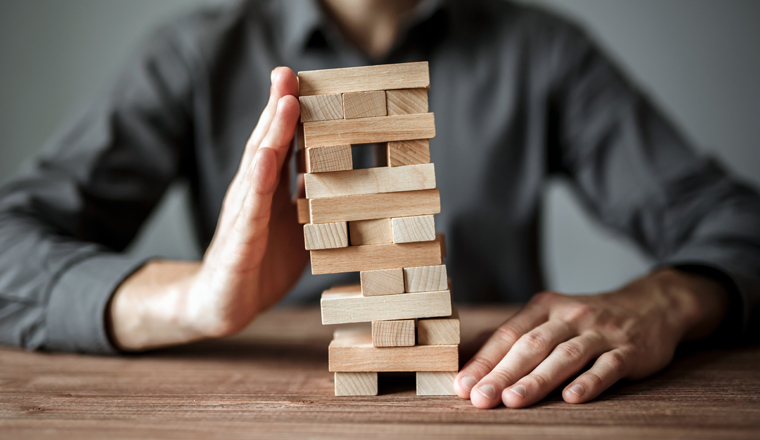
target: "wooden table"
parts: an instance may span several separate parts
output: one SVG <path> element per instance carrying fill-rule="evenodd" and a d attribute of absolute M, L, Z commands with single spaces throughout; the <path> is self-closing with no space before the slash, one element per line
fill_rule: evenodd
<path fill-rule="evenodd" d="M 418 397 L 414 394 L 414 375 L 381 376 L 380 397 L 334 397 L 332 376 L 327 367 L 327 347 L 334 327 L 321 326 L 317 308 L 276 310 L 258 318 L 250 328 L 236 337 L 132 356 L 112 357 L 35 353 L 0 347 L 0 438 L 226 438 L 378 438 L 389 437 L 442 438 L 456 437 L 581 438 L 760 438 L 760 347 L 729 350 L 680 353 L 672 367 L 645 381 L 618 385 L 590 404 L 566 405 L 557 392 L 533 408 L 516 410 L 501 407 L 493 410 L 478 410 L 457 397 Z M 505 307 L 461 309 L 464 344 L 483 331 L 494 328 L 516 309 Z"/>

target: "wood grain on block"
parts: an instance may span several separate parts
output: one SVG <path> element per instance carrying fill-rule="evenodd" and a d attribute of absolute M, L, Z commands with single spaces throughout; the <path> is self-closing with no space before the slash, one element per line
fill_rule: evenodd
<path fill-rule="evenodd" d="M 433 291 L 444 290 L 448 288 L 447 279 L 447 274 L 446 265 L 439 265 L 403 268 L 404 274 L 405 292 L 412 292 Z"/>
<path fill-rule="evenodd" d="M 378 376 L 377 372 L 334 372 L 335 392 L 335 396 L 376 396 L 378 393 Z"/>
<path fill-rule="evenodd" d="M 310 223 L 309 203 L 308 199 L 302 198 L 298 198 L 296 202 L 297 204 L 297 210 L 298 220 L 299 224 L 303 224 Z"/>
<path fill-rule="evenodd" d="M 304 224 L 304 228 L 305 250 L 312 250 L 344 248 L 348 246 L 348 234 L 346 222 L 338 222 L 334 223 L 310 224 Z"/>
<path fill-rule="evenodd" d="M 436 239 L 434 215 L 424 215 L 422 216 L 400 217 L 392 218 L 392 224 L 394 243 L 407 243 L 428 241 L 432 241 Z"/>
<path fill-rule="evenodd" d="M 428 90 L 425 88 L 418 88 L 416 89 L 394 90 L 386 90 L 387 102 L 387 115 L 428 113 Z"/>
<path fill-rule="evenodd" d="M 304 181 L 307 199 L 312 199 L 353 195 L 413 191 L 432 189 L 436 187 L 434 163 L 393 168 L 385 167 L 371 168 L 304 175 Z"/>
<path fill-rule="evenodd" d="M 395 268 L 393 269 L 366 271 L 360 272 L 360 279 L 361 291 L 363 296 L 373 296 L 397 294 L 404 293 L 404 277 L 402 268 Z M 446 287 L 437 290 L 446 290 Z"/>
<path fill-rule="evenodd" d="M 416 394 L 419 396 L 433 396 L 456 395 L 454 388 L 454 381 L 457 375 L 457 371 L 447 372 L 439 372 L 416 372 Z"/>
<path fill-rule="evenodd" d="M 384 91 L 372 91 L 366 92 L 343 93 L 343 109 L 345 119 L 352 119 L 387 116 L 386 96 Z"/>
<path fill-rule="evenodd" d="M 301 113 L 300 114 L 302 122 L 320 121 L 340 119 L 343 119 L 343 113 L 342 96 L 339 94 L 329 94 L 331 95 L 303 96 L 299 97 Z"/>
<path fill-rule="evenodd" d="M 387 143 L 387 166 L 393 167 L 420 164 L 425 164 L 430 163 L 430 155 L 429 140 L 425 139 L 418 140 L 396 141 Z"/>
<path fill-rule="evenodd" d="M 323 274 L 364 271 L 441 264 L 440 245 L 434 241 L 427 242 L 396 244 L 350 246 L 337 249 L 311 250 L 311 258 L 312 274 Z"/>
<path fill-rule="evenodd" d="M 399 217 L 440 213 L 440 197 L 438 189 L 392 193 L 369 194 L 315 199 L 309 200 L 309 208 L 312 223 L 323 223 L 341 221 L 354 221 L 376 219 L 391 217 Z"/>
<path fill-rule="evenodd" d="M 401 372 L 424 371 L 454 371 L 458 369 L 458 346 L 421 346 L 382 348 L 373 346 L 371 331 L 367 329 L 346 329 L 335 331 L 334 338 L 329 346 L 329 370 L 345 372 Z"/>
<path fill-rule="evenodd" d="M 445 234 L 443 233 L 437 233 L 436 236 L 436 241 L 438 241 L 440 245 L 441 249 L 441 254 L 442 258 L 445 258 L 447 254 L 446 249 Z"/>
<path fill-rule="evenodd" d="M 452 307 L 452 315 L 444 318 L 424 319 L 417 320 L 417 343 L 420 345 L 457 345 L 460 343 L 461 325 L 458 312 L 455 307 Z"/>
<path fill-rule="evenodd" d="M 298 173 L 320 173 L 353 170 L 352 151 L 350 145 L 337 145 L 311 149 L 299 150 L 297 154 Z"/>
<path fill-rule="evenodd" d="M 350 244 L 353 246 L 365 245 L 386 244 L 393 243 L 392 223 L 390 218 L 381 219 L 354 221 L 348 222 Z"/>
<path fill-rule="evenodd" d="M 392 321 L 372 321 L 372 342 L 375 347 L 406 347 L 415 345 L 415 320 L 394 320 Z"/>
<path fill-rule="evenodd" d="M 416 88 L 430 88 L 429 67 L 427 62 L 407 63 L 321 70 L 298 72 L 299 86 L 299 96 L 384 90 Z"/>
<path fill-rule="evenodd" d="M 431 317 L 451 316 L 452 311 L 451 296 L 449 291 L 411 293 L 398 295 L 366 296 L 361 295 L 360 286 L 356 284 L 351 286 L 341 286 L 337 289 L 328 289 L 322 293 L 321 300 L 322 323 L 326 325 L 391 320 L 400 320 Z"/>
<path fill-rule="evenodd" d="M 304 122 L 304 140 L 306 148 L 312 148 L 332 145 L 377 143 L 413 139 L 430 139 L 436 137 L 434 113 L 425 113 L 423 114 L 400 115 L 354 119 L 349 119 L 326 121 Z"/>

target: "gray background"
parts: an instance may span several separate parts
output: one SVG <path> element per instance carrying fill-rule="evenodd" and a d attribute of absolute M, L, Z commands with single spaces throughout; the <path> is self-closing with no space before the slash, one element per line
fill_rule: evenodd
<path fill-rule="evenodd" d="M 701 151 L 717 157 L 741 178 L 760 188 L 760 120 L 760 25 L 760 2 L 752 0 L 543 0 L 530 3 L 543 4 L 585 24 L 614 58 L 654 98 Z M 57 126 L 91 98 L 118 71 L 130 51 L 150 29 L 179 12 L 200 4 L 219 3 L 230 0 L 0 0 L 0 182 L 11 176 L 25 160 L 35 154 Z M 551 288 L 570 293 L 590 293 L 614 287 L 646 271 L 651 263 L 629 242 L 602 229 L 581 210 L 571 191 L 560 182 L 547 188 L 544 204 L 546 211 L 544 255 Z M 185 188 L 173 187 L 129 252 L 187 259 L 198 258 L 201 253 L 191 241 L 186 209 Z"/>

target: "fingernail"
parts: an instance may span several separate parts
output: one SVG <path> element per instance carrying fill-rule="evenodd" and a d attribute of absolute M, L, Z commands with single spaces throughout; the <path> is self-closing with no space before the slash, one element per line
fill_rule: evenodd
<path fill-rule="evenodd" d="M 569 388 L 569 390 L 578 396 L 581 397 L 585 394 L 585 390 L 583 386 L 579 384 L 575 384 Z"/>
<path fill-rule="evenodd" d="M 495 388 L 491 385 L 484 385 L 477 388 L 478 392 L 488 399 L 493 399 L 495 396 Z"/>
<path fill-rule="evenodd" d="M 459 382 L 461 387 L 465 390 L 467 391 L 471 391 L 472 389 L 477 383 L 473 378 L 469 376 L 464 376 L 466 377 L 461 378 Z"/>
<path fill-rule="evenodd" d="M 509 388 L 509 392 L 510 391 L 522 398 L 526 396 L 527 392 L 526 388 L 522 385 L 518 384 L 513 386 Z"/>

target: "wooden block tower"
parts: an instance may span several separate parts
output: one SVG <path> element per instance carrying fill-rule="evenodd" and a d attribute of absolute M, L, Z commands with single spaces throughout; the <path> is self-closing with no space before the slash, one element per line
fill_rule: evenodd
<path fill-rule="evenodd" d="M 337 286 L 323 292 L 321 300 L 322 323 L 326 325 L 365 322 L 371 322 L 371 330 L 337 330 L 329 347 L 329 368 L 335 375 L 335 393 L 340 396 L 377 395 L 378 372 L 416 372 L 417 395 L 453 395 L 453 381 L 458 369 L 459 320 L 453 308 L 446 268 L 442 261 L 445 256 L 444 237 L 436 234 L 433 214 L 440 213 L 440 199 L 436 184 L 434 165 L 430 161 L 429 139 L 435 137 L 434 115 L 428 112 L 429 71 L 427 62 L 299 72 L 301 119 L 298 130 L 298 167 L 304 174 L 306 198 L 298 201 L 299 219 L 304 225 L 305 248 L 311 251 L 312 274 L 360 272 L 361 285 Z M 351 145 L 380 143 L 387 151 L 387 166 L 353 170 Z"/>

